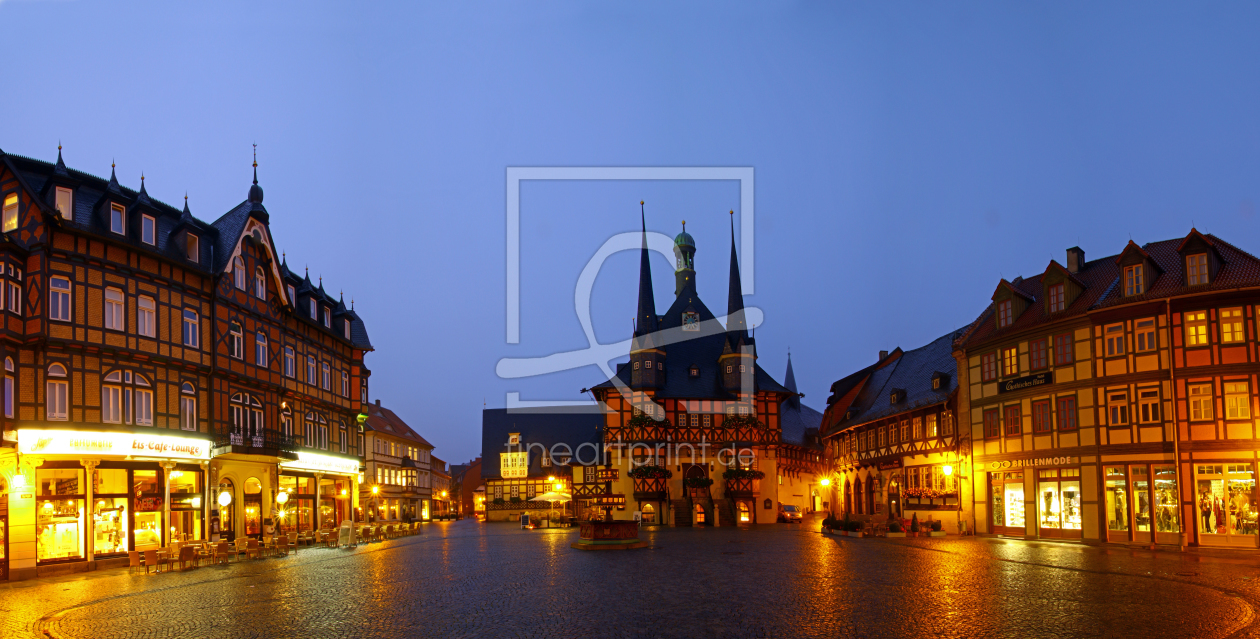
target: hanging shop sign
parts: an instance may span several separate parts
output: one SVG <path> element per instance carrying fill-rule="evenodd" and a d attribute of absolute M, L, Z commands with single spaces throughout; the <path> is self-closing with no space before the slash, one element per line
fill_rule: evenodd
<path fill-rule="evenodd" d="M 1021 377 L 1001 382 L 998 389 L 1000 393 L 1012 392 L 1040 386 L 1053 384 L 1053 375 L 1050 371 L 1033 375 Z"/>
<path fill-rule="evenodd" d="M 327 472 L 346 475 L 358 474 L 359 464 L 357 459 L 348 458 L 303 451 L 297 451 L 298 460 L 280 461 L 280 468 L 316 472 Z"/>
<path fill-rule="evenodd" d="M 18 429 L 18 449 L 20 453 L 31 455 L 107 455 L 179 459 L 210 460 L 210 442 L 206 440 L 147 433 L 132 433 L 111 431 L 48 430 L 38 429 Z"/>
<path fill-rule="evenodd" d="M 1069 466 L 1078 465 L 1080 461 L 1079 457 L 1069 456 L 1062 456 L 1000 461 L 993 461 L 989 463 L 990 470 L 1000 470 L 1014 468 L 1034 467 L 1043 466 Z"/>

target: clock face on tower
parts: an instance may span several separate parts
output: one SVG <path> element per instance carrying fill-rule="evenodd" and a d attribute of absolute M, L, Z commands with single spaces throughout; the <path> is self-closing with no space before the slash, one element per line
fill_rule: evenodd
<path fill-rule="evenodd" d="M 699 313 L 692 311 L 687 311 L 682 314 L 682 330 L 687 331 L 700 331 L 700 322 Z"/>

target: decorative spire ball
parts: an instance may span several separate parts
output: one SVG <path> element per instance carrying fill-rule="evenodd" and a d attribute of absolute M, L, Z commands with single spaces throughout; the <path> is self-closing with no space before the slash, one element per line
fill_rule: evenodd
<path fill-rule="evenodd" d="M 685 228 L 686 222 L 685 220 L 682 220 L 682 225 L 684 233 L 685 232 Z"/>
<path fill-rule="evenodd" d="M 253 146 L 253 161 L 252 165 L 254 174 L 253 178 L 253 182 L 249 190 L 248 200 L 253 203 L 258 204 L 262 204 L 264 197 L 263 190 L 258 184 L 257 172 L 256 143 Z"/>

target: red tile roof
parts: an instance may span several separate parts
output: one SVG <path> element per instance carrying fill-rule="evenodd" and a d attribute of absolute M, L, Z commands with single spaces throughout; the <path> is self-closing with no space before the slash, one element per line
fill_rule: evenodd
<path fill-rule="evenodd" d="M 1129 242 L 1160 269 L 1142 296 L 1123 297 L 1120 284 L 1121 269 L 1118 265 L 1120 254 L 1089 261 L 1072 277 L 1084 289 L 1067 309 L 1053 314 L 1046 313 L 1042 281 L 1044 273 L 1011 283 L 1014 289 L 1034 300 L 1010 326 L 1000 329 L 992 319 L 993 305 L 989 304 L 969 331 L 955 343 L 959 349 L 978 344 L 1002 335 L 1016 333 L 1041 323 L 1079 316 L 1094 310 L 1131 303 L 1156 300 L 1187 293 L 1260 286 L 1260 259 L 1211 234 L 1201 236 L 1220 254 L 1222 264 L 1211 283 L 1192 287 L 1184 285 L 1184 261 L 1178 251 L 1189 237 L 1153 242 L 1140 247 Z M 1047 270 L 1059 265 L 1053 260 Z M 1191 236 L 1199 233 L 1192 229 Z"/>
<path fill-rule="evenodd" d="M 422 446 L 431 450 L 433 446 L 417 433 L 392 411 L 377 404 L 369 404 L 367 413 L 368 417 L 364 424 L 365 429 L 414 441 Z"/>

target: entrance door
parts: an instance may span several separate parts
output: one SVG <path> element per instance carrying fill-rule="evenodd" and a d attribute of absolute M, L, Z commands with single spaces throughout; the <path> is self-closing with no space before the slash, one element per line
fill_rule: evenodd
<path fill-rule="evenodd" d="M 1195 473 L 1199 539 L 1202 545 L 1256 547 L 1257 533 L 1256 484 L 1253 466 L 1249 463 L 1231 464 L 1195 464 Z"/>
<path fill-rule="evenodd" d="M 684 480 L 696 478 L 707 478 L 708 474 L 708 470 L 707 465 L 701 464 L 691 464 L 685 471 Z M 708 494 L 708 488 L 688 488 L 690 495 L 693 499 L 704 499 Z"/>
<path fill-rule="evenodd" d="M 1107 521 L 1107 541 L 1112 542 L 1125 542 L 1130 541 L 1130 523 L 1129 494 L 1125 466 L 1109 466 L 1104 469 L 1105 497 L 1104 516 Z"/>
<path fill-rule="evenodd" d="M 1022 537 L 1026 535 L 1023 472 L 1000 472 L 990 473 L 991 498 L 990 503 L 992 533 L 1000 535 L 1010 535 Z"/>

